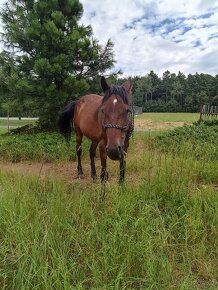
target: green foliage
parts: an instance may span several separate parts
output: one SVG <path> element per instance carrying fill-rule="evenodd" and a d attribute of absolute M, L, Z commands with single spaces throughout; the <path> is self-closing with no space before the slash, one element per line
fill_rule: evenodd
<path fill-rule="evenodd" d="M 200 172 L 200 168 L 193 169 L 193 163 L 170 156 L 160 156 L 147 148 L 139 156 L 128 165 L 128 172 L 138 174 L 134 181 L 134 185 L 130 183 L 123 189 L 112 183 L 106 187 L 106 199 L 104 203 L 99 201 L 100 189 L 100 184 L 91 184 L 85 186 L 79 182 L 75 182 L 71 185 L 58 181 L 41 179 L 0 172 L 0 238 L 1 242 L 0 253 L 0 288 L 8 290 L 17 289 L 122 289 L 217 289 L 217 252 L 218 197 L 212 186 L 202 186 L 195 182 L 195 174 Z M 140 138 L 145 146 L 152 140 Z M 137 178 L 142 172 L 144 177 L 140 182 Z"/>
<path fill-rule="evenodd" d="M 180 105 L 177 101 L 173 99 L 166 102 L 160 99 L 156 100 L 158 101 L 150 101 L 150 100 L 143 104 L 143 112 L 175 112 L 182 111 L 182 107 Z"/>
<path fill-rule="evenodd" d="M 20 103 L 29 96 L 35 103 L 33 109 L 38 109 L 41 125 L 55 129 L 58 112 L 70 98 L 74 99 L 83 94 L 89 89 L 89 79 L 95 84 L 98 80 L 98 76 L 113 66 L 113 44 L 109 39 L 104 48 L 92 36 L 92 30 L 90 26 L 86 27 L 78 23 L 83 11 L 82 4 L 77 0 L 56 1 L 52 0 L 23 1 L 16 1 L 10 0 L 5 5 L 1 13 L 4 28 L 3 39 L 5 44 L 10 48 L 7 53 L 1 53 L 2 74 L 0 76 L 4 81 L 4 87 L 8 94 L 12 98 L 18 98 Z M 12 47 L 15 53 L 10 53 Z"/>
<path fill-rule="evenodd" d="M 193 124 L 193 126 L 189 126 L 179 127 L 171 131 L 170 131 L 163 135 L 157 137 L 158 145 L 166 152 L 170 152 L 176 154 L 180 154 L 194 158 L 200 160 L 218 161 L 218 128 L 217 121 L 207 121 L 205 122 L 198 122 Z"/>
<path fill-rule="evenodd" d="M 179 72 L 177 75 L 168 71 L 164 72 L 162 78 L 158 77 L 152 70 L 150 73 L 144 76 L 140 76 L 133 77 L 133 96 L 135 104 L 143 107 L 144 112 L 199 112 L 200 108 L 202 104 L 211 104 L 216 105 L 216 102 L 212 100 L 214 96 L 218 94 L 218 78 L 210 75 L 201 73 L 201 74 L 196 73 L 194 76 L 190 74 L 186 77 L 183 73 Z"/>
<path fill-rule="evenodd" d="M 73 137 L 69 144 L 57 133 L 36 133 L 31 135 L 25 134 L 10 134 L 0 136 L 0 159 L 16 162 L 27 160 L 36 161 L 48 161 L 48 162 L 60 160 L 75 160 L 76 156 L 75 147 L 75 140 Z M 87 153 L 88 151 L 89 143 L 87 139 L 84 143 L 84 152 Z"/>
<path fill-rule="evenodd" d="M 217 153 L 217 122 L 205 122 L 163 133 L 158 137 L 143 133 L 135 134 L 135 143 L 131 142 L 127 160 L 127 184 L 121 189 L 113 179 L 119 173 L 109 164 L 110 177 L 106 189 L 106 197 L 104 202 L 100 201 L 101 184 L 97 183 L 75 181 L 71 183 L 62 182 L 59 175 L 53 180 L 36 177 L 26 177 L 26 172 L 17 174 L 0 172 L 0 288 L 5 289 L 114 289 L 217 289 L 218 285 L 217 266 L 217 251 L 218 197 L 216 189 L 218 174 L 218 155 L 212 155 L 212 147 Z M 58 134 L 42 134 L 0 136 L 0 150 L 3 159 L 9 155 L 12 161 L 35 159 L 45 161 L 68 160 L 75 157 L 74 140 L 68 146 Z M 88 158 L 88 143 L 84 142 L 85 154 Z"/>

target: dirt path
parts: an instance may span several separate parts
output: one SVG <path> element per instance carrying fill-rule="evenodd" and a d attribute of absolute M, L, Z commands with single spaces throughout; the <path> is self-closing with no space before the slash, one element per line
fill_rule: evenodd
<path fill-rule="evenodd" d="M 28 162 L 29 161 L 23 162 L 15 163 L 3 161 L 0 161 L 0 169 L 7 172 L 13 172 L 18 173 L 22 175 L 28 176 L 37 176 L 41 178 L 47 178 L 56 179 L 58 178 L 71 183 L 79 179 L 77 177 L 76 165 L 77 167 L 76 162 L 68 162 L 50 163 Z M 84 172 L 84 178 L 82 182 L 88 183 L 92 181 L 90 176 L 89 169 L 89 164 L 85 164 L 88 162 L 84 162 L 83 168 Z"/>
<path fill-rule="evenodd" d="M 13 172 L 18 174 L 22 176 L 32 176 L 54 180 L 58 179 L 70 184 L 78 182 L 86 186 L 93 184 L 93 181 L 91 177 L 91 170 L 89 160 L 83 160 L 83 168 L 84 176 L 82 179 L 78 179 L 77 170 L 77 162 L 68 161 L 68 162 L 48 163 L 31 162 L 27 161 L 23 162 L 15 163 L 4 161 L 0 161 L 0 170 L 7 172 Z M 109 161 L 108 167 L 109 175 L 109 183 L 117 182 L 119 176 L 118 172 L 119 166 L 118 162 Z M 98 177 L 100 176 L 101 167 L 100 166 L 100 159 L 96 157 L 96 169 Z M 128 179 L 131 183 L 131 181 L 134 177 L 128 175 Z M 96 181 L 100 184 L 100 178 Z"/>

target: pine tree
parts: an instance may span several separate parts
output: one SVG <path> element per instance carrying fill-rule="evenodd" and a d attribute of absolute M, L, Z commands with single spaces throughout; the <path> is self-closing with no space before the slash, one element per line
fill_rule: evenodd
<path fill-rule="evenodd" d="M 114 62 L 112 49 L 113 45 L 109 39 L 106 46 L 102 47 L 92 35 L 92 30 L 90 26 L 85 26 L 79 23 L 83 10 L 82 4 L 77 0 L 8 0 L 1 13 L 4 29 L 3 39 L 7 52 L 13 60 L 17 76 L 12 88 L 13 96 L 23 99 L 30 96 L 35 99 L 35 103 L 39 110 L 41 125 L 51 129 L 55 128 L 59 109 L 70 99 L 75 98 L 84 93 L 89 89 L 90 83 L 95 82 L 99 75 L 112 67 Z M 12 77 L 8 74 L 8 78 Z"/>

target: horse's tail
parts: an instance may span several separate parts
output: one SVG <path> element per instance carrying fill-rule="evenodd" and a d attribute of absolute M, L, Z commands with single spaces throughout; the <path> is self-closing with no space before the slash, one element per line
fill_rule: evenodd
<path fill-rule="evenodd" d="M 58 124 L 58 126 L 62 135 L 65 137 L 66 141 L 70 141 L 72 128 L 72 123 L 74 116 L 74 111 L 76 103 L 76 101 L 72 101 L 68 103 L 68 104 L 62 112 L 59 117 Z"/>

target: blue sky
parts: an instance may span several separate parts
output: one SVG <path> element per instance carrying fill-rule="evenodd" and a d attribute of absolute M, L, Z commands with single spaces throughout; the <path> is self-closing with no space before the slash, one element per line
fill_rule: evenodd
<path fill-rule="evenodd" d="M 84 13 L 81 21 L 85 24 L 91 24 L 96 37 L 103 45 L 109 37 L 114 43 L 115 57 L 117 61 L 115 69 L 122 69 L 125 75 L 143 75 L 154 69 L 160 76 L 164 71 L 169 70 L 176 73 L 180 70 L 186 74 L 198 72 L 209 73 L 214 75 L 218 73 L 218 1 L 212 0 L 158 0 L 154 1 L 150 0 L 96 0 L 92 1 L 88 0 L 81 0 L 84 8 Z"/>
<path fill-rule="evenodd" d="M 109 38 L 113 41 L 116 63 L 114 71 L 121 69 L 125 75 L 144 75 L 152 69 L 161 76 L 164 71 L 168 70 L 176 73 L 180 70 L 186 74 L 198 72 L 209 73 L 213 75 L 218 74 L 218 0 L 194 0 L 190 1 L 184 0 L 95 0 L 80 0 L 84 8 L 84 12 L 81 22 L 92 26 L 94 34 L 101 44 L 105 44 Z M 5 0 L 0 0 L 0 7 Z"/>

